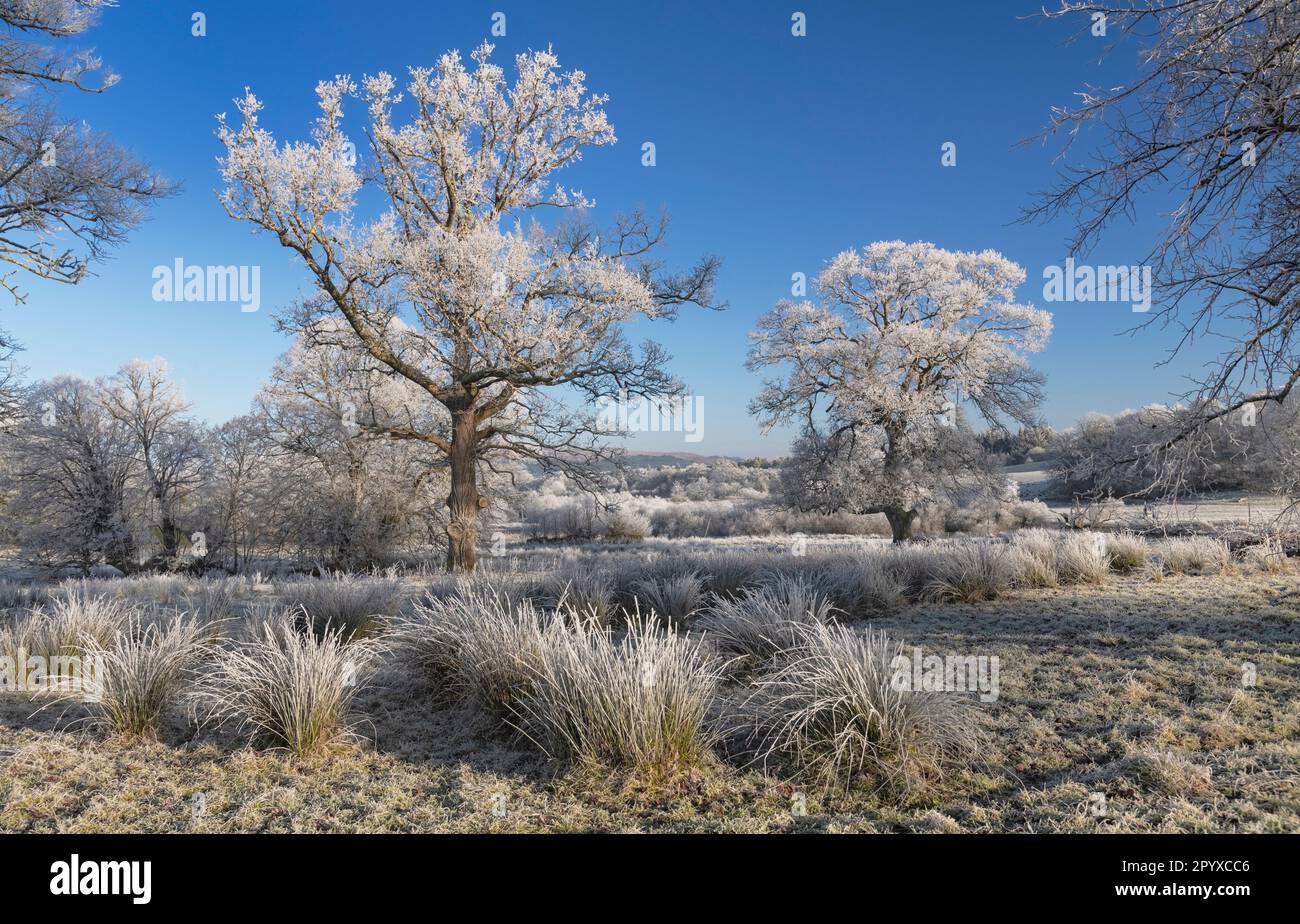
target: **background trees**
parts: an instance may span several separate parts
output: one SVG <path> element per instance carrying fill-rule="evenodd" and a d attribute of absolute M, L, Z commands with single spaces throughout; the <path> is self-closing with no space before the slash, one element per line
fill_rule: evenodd
<path fill-rule="evenodd" d="M 18 544 L 34 559 L 51 567 L 105 563 L 126 571 L 136 570 L 148 561 L 155 567 L 181 567 L 207 551 L 191 549 L 191 531 L 204 532 L 199 493 L 208 481 L 206 431 L 191 418 L 162 362 L 136 361 L 129 363 L 111 377 L 92 382 L 73 377 L 56 378 L 29 388 L 18 428 L 0 447 L 4 461 L 0 490 Z"/>
<path fill-rule="evenodd" d="M 73 377 L 60 377 L 31 388 L 16 435 L 3 444 L 5 451 L 3 494 L 7 500 L 4 512 L 14 541 L 35 561 L 52 568 L 75 565 L 85 569 L 101 561 L 127 571 L 135 568 L 137 548 L 128 506 L 128 493 L 135 460 L 129 429 L 105 411 L 98 384 Z"/>
<path fill-rule="evenodd" d="M 274 518 L 269 533 L 278 545 L 309 554 L 332 567 L 356 568 L 377 564 L 411 546 L 426 547 L 433 542 L 435 531 L 445 527 L 446 460 L 421 438 L 401 439 L 386 435 L 392 432 L 426 433 L 436 428 L 439 408 L 422 399 L 420 390 L 406 379 L 386 373 L 376 361 L 352 347 L 329 345 L 328 339 L 302 336 L 276 365 L 270 381 L 258 397 L 255 414 L 267 439 L 267 469 L 275 485 Z"/>
<path fill-rule="evenodd" d="M 818 275 L 814 300 L 781 302 L 759 320 L 748 362 L 750 369 L 779 368 L 784 376 L 768 380 L 750 408 L 765 428 L 792 422 L 804 427 L 787 479 L 799 504 L 886 514 L 897 542 L 909 537 L 919 503 L 975 472 L 979 445 L 966 431 L 959 405 L 964 402 L 990 424 L 1001 425 L 1005 419 L 1031 423 L 1041 398 L 1042 377 L 1029 366 L 1025 355 L 1043 348 L 1052 327 L 1049 313 L 1014 301 L 1014 290 L 1024 279 L 1024 270 L 994 252 L 971 253 L 949 252 L 925 243 L 892 242 L 842 252 Z"/>
<path fill-rule="evenodd" d="M 166 364 L 160 360 L 149 362 L 136 360 L 126 365 L 102 386 L 99 399 L 105 412 L 127 431 L 145 505 L 153 512 L 149 518 L 164 560 L 174 559 L 178 551 L 188 540 L 179 523 L 182 508 L 192 500 L 207 478 L 207 456 L 201 427 L 186 416 L 190 407 L 182 401 L 174 384 L 168 380 Z"/>
<path fill-rule="evenodd" d="M 1297 499 L 1297 474 L 1293 464 L 1300 427 L 1300 402 L 1293 397 L 1279 407 L 1269 406 L 1263 411 L 1241 412 L 1206 420 L 1213 409 L 1155 404 L 1113 415 L 1090 413 L 1058 435 L 1054 473 L 1066 495 L 1131 497 L 1178 496 L 1216 491 L 1241 491 L 1273 493 Z"/>
<path fill-rule="evenodd" d="M 65 377 L 31 386 L 12 436 L 0 443 L 0 520 L 5 526 L 4 540 L 17 546 L 26 560 L 52 570 L 108 564 L 123 571 L 240 568 L 252 559 L 285 556 L 321 569 L 363 569 L 428 549 L 445 523 L 446 463 L 423 442 L 392 439 L 377 433 L 378 426 L 424 425 L 402 401 L 414 387 L 403 379 L 360 372 L 335 349 L 299 344 L 282 358 L 250 412 L 211 430 L 194 419 L 162 362 L 132 361 L 110 377 L 94 381 Z"/>
<path fill-rule="evenodd" d="M 412 111 L 408 121 L 396 122 L 397 80 L 385 73 L 363 80 L 361 94 L 368 108 L 367 157 L 388 208 L 369 223 L 356 213 L 356 199 L 365 180 L 342 127 L 343 101 L 358 90 L 347 76 L 317 86 L 321 112 L 309 142 L 279 145 L 257 121 L 261 102 L 250 93 L 239 101 L 240 124 L 220 123 L 227 211 L 271 232 L 305 264 L 319 289 L 288 319 L 291 328 L 318 345 L 343 345 L 339 335 L 388 371 L 416 385 L 443 413 L 436 426 L 417 431 L 401 426 L 375 426 L 389 436 L 422 442 L 446 457 L 450 478 L 447 567 L 473 569 L 479 511 L 489 504 L 480 477 L 495 457 L 521 458 L 580 477 L 593 461 L 609 455 L 590 410 L 561 398 L 669 394 L 680 387 L 664 368 L 667 357 L 653 342 L 634 350 L 622 329 L 633 318 L 671 318 L 683 303 L 708 304 L 718 263 L 709 257 L 684 275 L 665 274 L 645 257 L 662 238 L 666 222 L 634 213 L 600 235 L 582 213 L 590 203 L 581 194 L 551 184 L 550 175 L 581 157 L 583 149 L 611 144 L 616 140 L 600 96 L 588 93 L 582 71 L 562 72 L 550 50 L 520 54 L 512 84 L 483 44 L 466 64 L 456 52 L 444 54 L 433 68 L 410 68 L 405 94 Z M 552 209 L 570 213 L 569 218 L 544 227 L 537 214 Z"/>
<path fill-rule="evenodd" d="M 243 563 L 257 555 L 263 548 L 271 532 L 269 512 L 276 498 L 275 486 L 270 482 L 272 463 L 272 446 L 264 418 L 247 413 L 234 418 L 213 429 L 209 437 L 210 480 L 205 487 L 204 507 L 210 511 L 207 521 L 209 554 L 218 560 L 228 559 L 232 569 L 238 571 Z"/>

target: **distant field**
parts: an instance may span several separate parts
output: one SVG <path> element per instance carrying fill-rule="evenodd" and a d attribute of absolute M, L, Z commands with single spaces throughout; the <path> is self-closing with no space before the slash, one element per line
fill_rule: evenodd
<path fill-rule="evenodd" d="M 1181 500 L 1176 503 L 1162 502 L 1147 504 L 1139 500 L 1126 502 L 1126 513 L 1116 519 L 1117 525 L 1160 524 L 1199 522 L 1214 524 L 1237 523 L 1258 526 L 1275 521 L 1289 505 L 1285 498 L 1275 495 L 1239 492 L 1220 492 L 1198 498 Z M 1004 472 L 1019 485 L 1021 497 L 1028 499 L 1041 497 L 1050 484 L 1049 466 L 1044 462 L 1005 467 Z M 1066 514 L 1071 511 L 1071 503 L 1055 498 L 1043 498 L 1053 513 Z"/>
<path fill-rule="evenodd" d="M 1263 526 L 1276 522 L 1289 505 L 1284 498 L 1268 495 L 1225 492 L 1216 495 L 1173 503 L 1164 502 L 1147 505 L 1140 502 L 1127 502 L 1124 514 L 1115 518 L 1114 525 L 1125 526 L 1200 523 L 1219 525 L 1233 524 Z M 1048 506 L 1054 513 L 1065 514 L 1071 512 L 1071 504 L 1059 501 L 1047 501 Z"/>

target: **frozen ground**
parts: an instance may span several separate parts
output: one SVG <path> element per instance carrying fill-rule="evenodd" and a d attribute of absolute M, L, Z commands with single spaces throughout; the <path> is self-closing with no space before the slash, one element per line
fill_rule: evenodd
<path fill-rule="evenodd" d="M 937 787 L 900 801 L 861 790 L 831 796 L 719 758 L 669 782 L 651 784 L 619 774 L 567 771 L 465 707 L 443 704 L 413 679 L 390 673 L 359 703 L 361 743 L 340 745 L 327 754 L 296 760 L 223 732 L 198 731 L 181 715 L 173 716 L 159 743 L 125 743 L 76 728 L 80 708 L 40 710 L 18 694 L 0 696 L 0 829 L 8 831 L 795 831 L 1300 831 L 1300 575 L 1293 566 L 1275 575 L 1233 567 L 1226 573 L 1200 576 L 1113 575 L 1102 584 L 1016 591 L 1000 599 L 975 605 L 919 603 L 868 620 L 928 652 L 996 655 L 1000 664 L 1000 695 L 978 708 L 987 743 L 973 762 Z M 275 598 L 276 587 L 264 584 L 250 592 L 260 600 Z"/>

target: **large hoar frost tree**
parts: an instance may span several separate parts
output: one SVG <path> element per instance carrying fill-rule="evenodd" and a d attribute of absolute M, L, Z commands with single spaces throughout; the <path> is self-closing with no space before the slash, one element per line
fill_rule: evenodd
<path fill-rule="evenodd" d="M 285 321 L 295 334 L 352 349 L 415 385 L 444 412 L 441 425 L 419 430 L 396 422 L 358 421 L 399 439 L 421 440 L 444 454 L 450 470 L 447 566 L 464 571 L 475 567 L 477 516 L 489 501 L 481 492 L 481 470 L 506 455 L 583 478 L 611 450 L 603 440 L 593 402 L 620 394 L 654 397 L 675 393 L 681 386 L 665 369 L 666 354 L 651 341 L 634 350 L 622 328 L 636 318 L 672 318 L 684 304 L 709 305 L 718 261 L 707 257 L 686 274 L 667 273 L 647 256 L 662 238 L 666 221 L 634 213 L 600 234 L 586 217 L 590 203 L 582 194 L 552 184 L 552 174 L 581 157 L 583 151 L 615 142 L 602 97 L 588 93 L 582 71 L 561 72 L 550 50 L 518 54 L 513 83 L 490 59 L 492 47 L 484 44 L 465 63 L 456 52 L 444 54 L 433 68 L 411 68 L 404 95 L 386 72 L 356 83 L 344 76 L 317 85 L 320 113 L 309 141 L 279 145 L 257 119 L 262 104 L 250 91 L 238 103 L 239 125 L 219 120 L 226 207 L 231 216 L 269 231 L 307 267 L 316 288 Z M 344 100 L 359 94 L 368 106 L 368 126 L 360 155 L 342 129 Z M 364 186 L 382 195 L 386 207 L 370 221 L 358 214 Z M 340 342 L 338 326 L 319 323 L 327 318 L 346 322 L 347 338 Z M 409 120 L 397 120 L 398 106 L 410 108 Z M 541 215 L 558 212 L 549 225 Z"/>
<path fill-rule="evenodd" d="M 792 424 L 803 428 L 784 481 L 801 506 L 885 514 L 896 542 L 909 538 L 919 507 L 943 489 L 955 490 L 977 472 L 978 448 L 965 421 L 968 408 L 990 425 L 1005 426 L 1006 420 L 1035 423 L 1044 378 L 1028 364 L 1027 355 L 1044 347 L 1051 330 L 1051 314 L 1015 301 L 1015 290 L 1026 278 L 1022 269 L 996 252 L 950 252 L 929 244 L 892 241 L 841 252 L 817 275 L 813 299 L 781 302 L 760 319 L 747 362 L 751 370 L 778 369 L 783 375 L 768 380 L 750 407 L 765 429 Z"/>

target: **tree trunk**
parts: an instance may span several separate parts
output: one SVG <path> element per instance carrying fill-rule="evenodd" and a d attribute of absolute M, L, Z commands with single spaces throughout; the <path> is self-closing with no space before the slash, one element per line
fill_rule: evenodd
<path fill-rule="evenodd" d="M 162 545 L 162 557 L 170 562 L 178 557 L 179 549 L 177 524 L 160 500 L 160 534 Z"/>
<path fill-rule="evenodd" d="M 912 539 L 912 524 L 918 513 L 914 510 L 905 510 L 899 507 L 891 507 L 884 511 L 891 528 L 894 543 L 902 543 Z"/>
<path fill-rule="evenodd" d="M 900 424 L 892 423 L 885 426 L 886 441 L 887 440 L 884 463 L 884 469 L 887 479 L 892 483 L 897 484 L 899 471 L 903 461 L 899 457 L 903 443 L 903 428 Z M 883 509 L 890 526 L 894 543 L 902 543 L 912 539 L 912 524 L 917 514 L 916 509 L 906 509 L 896 504 Z"/>
<path fill-rule="evenodd" d="M 476 568 L 477 521 L 481 505 L 477 485 L 477 426 L 473 409 L 453 412 L 453 430 L 449 458 L 451 487 L 448 499 L 449 519 L 446 529 L 448 540 L 446 567 L 448 571 L 472 571 Z"/>

